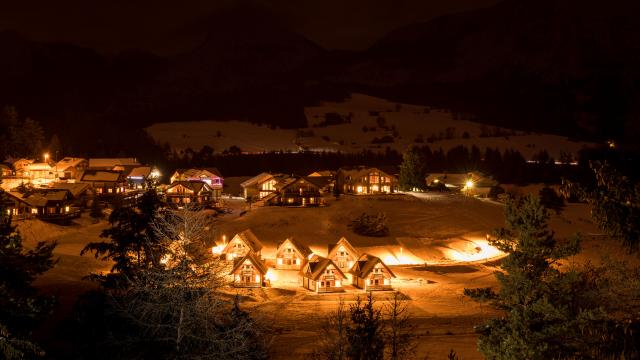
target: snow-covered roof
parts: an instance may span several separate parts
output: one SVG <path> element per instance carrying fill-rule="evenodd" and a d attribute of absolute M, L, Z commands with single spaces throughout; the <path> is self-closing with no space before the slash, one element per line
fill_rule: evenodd
<path fill-rule="evenodd" d="M 249 260 L 253 266 L 254 266 L 259 270 L 262 275 L 266 274 L 268 270 L 264 262 L 257 257 L 251 250 L 245 256 L 241 258 L 237 258 L 234 263 L 234 267 L 232 269 L 230 273 L 231 274 L 235 273 L 240 266 L 245 263 L 246 260 Z"/>
<path fill-rule="evenodd" d="M 63 171 L 70 167 L 78 166 L 82 163 L 87 161 L 86 159 L 80 158 L 66 157 L 61 160 L 57 162 L 56 167 L 58 170 Z"/>
<path fill-rule="evenodd" d="M 341 275 L 343 279 L 346 277 L 342 271 L 334 264 L 332 260 L 317 255 L 313 255 L 301 272 L 302 272 L 303 276 L 309 278 L 313 280 L 317 280 L 324 272 L 329 265 L 333 265 L 334 269 Z"/>
<path fill-rule="evenodd" d="M 263 182 L 272 177 L 274 177 L 274 175 L 266 172 L 263 172 L 241 183 L 240 185 L 244 188 Z"/>
<path fill-rule="evenodd" d="M 28 167 L 29 171 L 40 171 L 44 170 L 45 171 L 49 171 L 53 170 L 53 167 L 48 163 L 30 163 Z"/>
<path fill-rule="evenodd" d="M 307 259 L 308 257 L 312 252 L 308 246 L 299 242 L 298 240 L 292 237 L 286 239 L 282 242 L 277 245 L 278 252 L 280 251 L 281 247 L 287 243 L 290 243 L 300 254 L 303 258 Z"/>
<path fill-rule="evenodd" d="M 389 267 L 378 257 L 368 254 L 363 254 L 354 264 L 352 269 L 348 272 L 358 277 L 363 278 L 368 276 L 378 263 L 382 264 L 388 272 L 392 277 L 396 277 Z"/>
<path fill-rule="evenodd" d="M 175 171 L 174 176 L 177 176 L 183 179 L 196 178 L 205 178 L 222 177 L 222 176 L 218 169 L 214 167 L 209 167 L 207 168 L 200 168 L 178 169 Z"/>
<path fill-rule="evenodd" d="M 141 164 L 134 158 L 89 158 L 89 168 L 114 168 L 118 166 L 140 166 Z"/>
<path fill-rule="evenodd" d="M 132 169 L 130 173 L 129 172 L 128 177 L 135 178 L 144 178 L 148 177 L 151 172 L 151 167 L 145 166 L 141 166 L 143 167 L 137 167 Z"/>
<path fill-rule="evenodd" d="M 86 170 L 81 177 L 81 181 L 102 182 L 116 182 L 123 181 L 121 173 L 117 171 L 105 170 Z"/>

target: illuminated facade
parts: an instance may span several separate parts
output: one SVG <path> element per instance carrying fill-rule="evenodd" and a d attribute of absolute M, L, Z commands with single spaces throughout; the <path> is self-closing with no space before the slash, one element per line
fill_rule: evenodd
<path fill-rule="evenodd" d="M 377 168 L 361 167 L 351 168 L 342 168 L 338 170 L 336 179 L 337 185 L 342 192 L 347 194 L 366 195 L 377 194 L 392 193 L 397 191 L 397 178 L 394 176 Z"/>

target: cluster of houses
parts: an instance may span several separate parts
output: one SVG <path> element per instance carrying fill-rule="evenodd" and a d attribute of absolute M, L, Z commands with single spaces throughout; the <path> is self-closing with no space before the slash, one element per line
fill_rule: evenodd
<path fill-rule="evenodd" d="M 78 216 L 83 207 L 87 207 L 96 196 L 108 200 L 117 195 L 134 194 L 142 188 L 144 181 L 153 174 L 152 168 L 139 163 L 133 158 L 89 159 L 66 157 L 58 161 L 53 161 L 47 155 L 41 163 L 31 159 L 20 159 L 13 162 L 11 167 L 3 165 L 0 185 L 7 196 L 5 206 L 9 215 L 17 219 L 23 219 L 35 217 L 52 221 L 65 221 Z"/>
<path fill-rule="evenodd" d="M 18 219 L 36 217 L 47 220 L 64 220 L 78 216 L 82 207 L 88 207 L 94 199 L 108 203 L 116 199 L 125 203 L 134 202 L 141 196 L 145 184 L 150 179 L 159 178 L 159 171 L 153 167 L 139 163 L 136 158 L 92 158 L 88 159 L 69 157 L 54 162 L 46 156 L 43 162 L 27 159 L 16 160 L 10 165 L 0 165 L 1 177 L 0 187 L 4 189 L 10 201 L 6 206 L 10 215 Z M 393 193 L 398 191 L 398 179 L 396 171 L 377 167 L 356 166 L 340 168 L 336 171 L 316 171 L 304 176 L 279 173 L 261 173 L 241 183 L 242 195 L 252 206 L 287 206 L 302 207 L 323 206 L 327 204 L 327 198 L 339 194 L 368 195 Z M 168 207 L 181 208 L 187 206 L 194 208 L 219 207 L 224 187 L 224 178 L 216 168 L 191 168 L 174 170 L 169 184 L 157 187 Z M 497 182 L 476 172 L 453 174 L 430 174 L 425 180 L 427 185 L 435 189 L 461 191 L 468 195 L 485 196 Z"/>
<path fill-rule="evenodd" d="M 336 171 L 317 171 L 305 176 L 292 175 L 277 173 L 262 173 L 245 181 L 241 185 L 244 199 L 259 205 L 310 206 L 321 206 L 326 204 L 324 197 L 335 193 L 361 195 L 366 195 L 392 193 L 398 191 L 398 183 L 397 176 L 375 167 L 357 166 L 359 167 L 343 167 Z"/>
<path fill-rule="evenodd" d="M 66 221 L 78 216 L 83 208 L 89 207 L 93 201 L 108 203 L 116 201 L 123 203 L 135 202 L 142 194 L 146 183 L 150 180 L 156 181 L 160 175 L 158 170 L 150 166 L 139 163 L 136 158 L 93 158 L 89 159 L 66 157 L 59 161 L 51 161 L 46 155 L 43 162 L 26 159 L 15 160 L 11 165 L 1 165 L 0 187 L 4 189 L 7 213 L 15 219 L 26 219 L 35 217 L 51 221 Z M 223 178 L 215 167 L 200 169 L 178 169 L 172 174 L 170 184 L 158 188 L 168 205 L 178 207 L 188 204 L 198 204 L 203 207 L 212 206 L 221 195 L 223 186 Z"/>
<path fill-rule="evenodd" d="M 351 284 L 358 288 L 368 291 L 392 289 L 391 280 L 395 275 L 387 265 L 379 258 L 370 254 L 361 253 L 355 248 L 343 237 L 337 243 L 329 245 L 326 257 L 315 254 L 305 245 L 290 237 L 278 244 L 274 259 L 263 259 L 261 253 L 263 246 L 261 242 L 251 230 L 245 230 L 235 235 L 223 248 L 220 255 L 232 264 L 230 275 L 233 277 L 233 285 L 237 287 L 262 287 L 270 284 L 267 275 L 271 268 L 282 271 L 299 272 L 303 287 L 317 293 L 338 292 L 344 291 L 346 285 Z"/>

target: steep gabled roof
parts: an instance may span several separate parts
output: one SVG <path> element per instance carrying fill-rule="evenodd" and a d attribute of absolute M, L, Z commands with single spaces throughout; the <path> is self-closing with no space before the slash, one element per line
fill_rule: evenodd
<path fill-rule="evenodd" d="M 390 169 L 383 170 L 378 167 L 356 166 L 354 167 L 343 167 L 338 170 L 343 174 L 350 176 L 355 179 L 365 176 L 374 171 L 381 173 L 389 177 L 395 178 L 394 172 Z"/>
<path fill-rule="evenodd" d="M 345 275 L 335 264 L 332 260 L 327 258 L 314 255 L 307 263 L 303 268 L 301 272 L 303 276 L 309 278 L 313 280 L 317 280 L 321 276 L 325 270 L 329 265 L 333 265 L 334 269 L 341 275 L 343 279 L 347 277 Z"/>
<path fill-rule="evenodd" d="M 263 172 L 241 183 L 241 187 L 245 188 L 264 181 L 275 175 L 265 172 Z"/>
<path fill-rule="evenodd" d="M 382 264 L 392 277 L 396 277 L 389 267 L 379 258 L 375 256 L 368 254 L 363 254 L 354 264 L 349 273 L 361 278 L 364 278 L 369 275 L 374 268 L 378 263 Z"/>
<path fill-rule="evenodd" d="M 177 175 L 180 177 L 193 178 L 198 177 L 198 178 L 203 176 L 205 177 L 209 175 L 205 172 L 218 177 L 222 177 L 222 176 L 218 169 L 214 167 L 207 167 L 205 168 L 184 168 L 176 169 L 173 175 Z"/>
<path fill-rule="evenodd" d="M 200 193 L 202 191 L 211 191 L 211 189 L 207 183 L 203 181 L 176 181 L 167 187 L 167 190 L 176 187 L 180 185 L 192 191 L 196 194 Z"/>
<path fill-rule="evenodd" d="M 308 257 L 312 252 L 308 246 L 299 242 L 299 241 L 292 237 L 285 239 L 283 242 L 279 243 L 277 247 L 277 251 L 279 252 L 281 247 L 286 243 L 289 242 L 298 252 L 304 259 L 307 259 Z"/>
<path fill-rule="evenodd" d="M 327 256 L 331 258 L 331 254 L 338 248 L 338 246 L 342 245 L 349 249 L 355 257 L 357 257 L 359 253 L 348 241 L 345 237 L 341 237 L 341 238 L 337 243 L 333 244 L 329 244 L 328 249 Z"/>
<path fill-rule="evenodd" d="M 268 269 L 263 261 L 258 258 L 256 254 L 251 251 L 249 251 L 245 256 L 241 258 L 237 258 L 234 263 L 234 265 L 230 273 L 231 274 L 235 273 L 236 270 L 247 260 L 249 260 L 260 272 L 263 276 L 267 273 Z"/>
<path fill-rule="evenodd" d="M 127 176 L 127 177 L 136 178 L 147 178 L 151 172 L 151 167 L 147 166 L 139 166 L 141 167 L 136 167 L 132 169 L 131 170 Z"/>
<path fill-rule="evenodd" d="M 70 167 L 77 166 L 82 163 L 87 161 L 86 159 L 82 158 L 65 157 L 61 160 L 57 162 L 56 166 L 57 170 L 62 171 L 66 170 Z"/>
<path fill-rule="evenodd" d="M 249 247 L 250 252 L 258 253 L 262 249 L 263 245 L 254 233 L 249 229 L 247 229 L 235 235 L 229 243 L 224 248 L 223 253 L 227 252 L 229 246 L 233 240 L 233 239 L 237 238 L 242 241 L 245 245 Z"/>
<path fill-rule="evenodd" d="M 334 180 L 332 176 L 308 176 L 303 178 L 305 179 L 305 180 L 321 189 L 331 184 Z"/>
<path fill-rule="evenodd" d="M 91 188 L 91 185 L 87 183 L 73 183 L 59 182 L 49 184 L 49 188 L 54 189 L 68 190 L 73 197 L 76 198 L 85 191 Z"/>
<path fill-rule="evenodd" d="M 335 175 L 335 171 L 329 170 L 324 170 L 320 171 L 315 171 L 309 174 L 308 177 L 332 177 Z"/>

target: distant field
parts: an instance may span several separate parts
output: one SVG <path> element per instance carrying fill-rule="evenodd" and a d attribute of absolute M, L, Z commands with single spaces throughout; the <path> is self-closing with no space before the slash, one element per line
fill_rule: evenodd
<path fill-rule="evenodd" d="M 353 94 L 349 100 L 339 103 L 328 102 L 318 106 L 304 108 L 310 128 L 296 130 L 274 129 L 238 121 L 200 121 L 157 123 L 146 129 L 159 145 L 167 143 L 178 152 L 190 148 L 196 151 L 207 145 L 220 152 L 234 145 L 246 152 L 285 151 L 295 151 L 299 150 L 357 152 L 367 149 L 383 151 L 388 147 L 402 151 L 419 140 L 435 149 L 442 147 L 445 151 L 458 145 L 477 146 L 483 150 L 488 147 L 504 149 L 511 148 L 517 149 L 528 159 L 542 150 L 547 150 L 552 157 L 559 158 L 561 153 L 575 154 L 584 147 L 592 144 L 572 141 L 564 137 L 554 135 L 516 132 L 465 120 L 455 119 L 451 113 L 422 106 L 395 103 L 382 99 L 360 94 Z M 346 123 L 324 126 L 318 126 L 329 120 L 342 121 Z"/>

